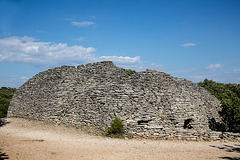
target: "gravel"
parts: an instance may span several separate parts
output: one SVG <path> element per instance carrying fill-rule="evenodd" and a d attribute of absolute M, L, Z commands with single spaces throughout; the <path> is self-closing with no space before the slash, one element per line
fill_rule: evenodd
<path fill-rule="evenodd" d="M 14 159 L 26 160 L 51 159 L 64 160 L 68 159 L 75 160 L 120 160 L 138 160 L 142 159 L 157 160 L 161 159 L 164 160 L 174 159 L 178 160 L 195 159 L 224 159 L 235 160 L 240 159 L 240 143 L 227 141 L 223 142 L 216 141 L 214 142 L 200 142 L 178 141 L 157 140 L 135 139 L 116 139 L 91 135 L 84 132 L 76 128 L 52 124 L 44 122 L 16 118 L 12 118 L 7 120 L 10 122 L 0 127 L 0 159 L 6 158 L 16 160 Z"/>

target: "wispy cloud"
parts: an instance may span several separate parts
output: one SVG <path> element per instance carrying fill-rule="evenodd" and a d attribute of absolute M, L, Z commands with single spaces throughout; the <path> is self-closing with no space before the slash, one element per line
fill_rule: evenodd
<path fill-rule="evenodd" d="M 92 62 L 102 61 L 106 60 L 108 61 L 112 61 L 117 64 L 137 64 L 141 62 L 139 56 L 133 57 L 125 56 L 127 57 L 119 56 L 107 56 L 95 57 L 93 53 L 97 49 L 93 47 L 85 47 L 77 45 L 70 46 L 66 43 L 58 43 L 58 44 L 51 42 L 39 42 L 35 41 L 35 39 L 31 37 L 26 36 L 24 37 L 11 37 L 0 39 L 0 62 L 15 62 L 31 64 L 42 67 L 53 67 L 61 65 L 69 65 L 82 64 Z"/>
<path fill-rule="evenodd" d="M 90 21 L 82 21 L 78 22 L 80 21 L 75 21 L 74 19 L 68 18 L 64 18 L 64 20 L 68 21 L 72 24 L 71 25 L 78 27 L 86 27 L 93 26 L 96 24 L 94 22 Z M 96 18 L 91 18 L 93 19 L 97 18 L 95 17 Z"/>
<path fill-rule="evenodd" d="M 193 81 L 197 81 L 198 82 L 203 80 L 208 76 L 202 75 L 192 75 L 194 76 L 190 76 L 190 79 Z"/>
<path fill-rule="evenodd" d="M 134 64 L 139 62 L 140 60 L 140 56 L 133 57 L 125 56 L 127 57 L 119 56 L 103 56 L 99 57 L 99 60 L 104 61 L 108 60 L 109 61 L 113 61 L 119 64 Z"/>
<path fill-rule="evenodd" d="M 28 80 L 29 78 L 25 76 L 23 76 L 18 78 L 21 80 Z"/>
<path fill-rule="evenodd" d="M 234 72 L 240 72 L 240 69 L 234 69 Z"/>
<path fill-rule="evenodd" d="M 90 16 L 90 18 L 94 19 L 98 18 L 95 16 Z"/>
<path fill-rule="evenodd" d="M 1 78 L 3 79 L 0 79 L 0 86 L 9 87 L 15 87 L 17 88 L 27 81 L 29 78 L 24 76 L 20 77 L 15 75 L 11 75 L 10 78 L 5 79 Z"/>
<path fill-rule="evenodd" d="M 46 31 L 38 30 L 35 31 L 38 33 L 48 33 Z"/>
<path fill-rule="evenodd" d="M 195 43 L 184 43 L 186 44 L 181 44 L 180 46 L 185 48 L 190 47 L 197 46 L 197 44 Z"/>
<path fill-rule="evenodd" d="M 77 41 L 83 41 L 88 37 L 79 37 L 73 40 Z"/>
<path fill-rule="evenodd" d="M 95 23 L 90 21 L 86 21 L 78 22 L 74 21 L 70 23 L 74 26 L 81 27 L 86 27 L 94 25 Z"/>
<path fill-rule="evenodd" d="M 214 70 L 219 69 L 223 67 L 221 64 L 212 64 L 208 66 L 205 68 L 209 70 Z"/>
<path fill-rule="evenodd" d="M 170 74 L 183 73 L 189 73 L 197 69 L 193 68 L 187 68 L 185 69 L 176 70 L 172 71 L 169 71 Z"/>
<path fill-rule="evenodd" d="M 4 32 L 2 33 L 1 34 L 1 35 L 6 36 L 10 36 L 12 34 L 8 32 Z"/>

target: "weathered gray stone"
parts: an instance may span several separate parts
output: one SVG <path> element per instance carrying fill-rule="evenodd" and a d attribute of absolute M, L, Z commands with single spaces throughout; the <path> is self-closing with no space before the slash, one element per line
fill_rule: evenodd
<path fill-rule="evenodd" d="M 76 68 L 72 66 L 64 66 L 41 72 L 33 77 L 17 90 L 9 106 L 8 117 L 16 117 L 34 119 L 38 120 L 77 126 L 97 131 L 106 132 L 112 121 L 116 116 L 124 121 L 126 132 L 136 137 L 171 139 L 183 139 L 192 140 L 210 138 L 209 120 L 213 119 L 218 123 L 223 123 L 218 113 L 221 109 L 219 101 L 206 90 L 185 79 L 175 78 L 166 73 L 154 70 L 148 70 L 136 73 L 128 76 L 123 69 L 117 67 L 111 62 L 106 62 L 91 63 L 84 65 L 80 65 Z M 221 137 L 231 137 L 227 133 Z M 217 138 L 215 133 L 212 137 Z"/>

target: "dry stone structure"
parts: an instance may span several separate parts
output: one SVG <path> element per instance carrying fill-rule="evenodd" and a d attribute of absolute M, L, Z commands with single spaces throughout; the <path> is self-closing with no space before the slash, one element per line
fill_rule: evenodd
<path fill-rule="evenodd" d="M 122 69 L 117 67 L 110 61 L 92 63 L 84 65 L 80 65 L 76 68 L 73 66 L 64 66 L 41 72 L 33 77 L 17 90 L 9 106 L 8 117 L 18 117 L 66 124 L 89 129 L 93 131 L 106 132 L 112 121 L 116 116 L 123 120 L 127 134 L 137 137 L 164 139 L 198 140 L 203 139 L 218 139 L 222 137 L 229 137 L 229 135 L 225 135 L 221 132 L 211 131 L 215 127 L 210 122 L 219 123 L 223 123 L 219 115 L 220 107 L 220 102 L 206 90 L 185 79 L 175 78 L 166 73 L 154 70 L 148 70 L 129 75 Z M 231 134 L 230 136 L 240 136 Z"/>

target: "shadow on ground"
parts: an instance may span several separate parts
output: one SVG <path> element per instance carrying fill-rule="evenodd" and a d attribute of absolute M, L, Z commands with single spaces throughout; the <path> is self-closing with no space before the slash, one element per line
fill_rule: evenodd
<path fill-rule="evenodd" d="M 220 157 L 218 158 L 229 160 L 239 160 L 240 158 L 240 157 Z"/>
<path fill-rule="evenodd" d="M 7 124 L 8 123 L 10 122 L 7 122 L 7 120 L 3 118 L 0 118 L 0 127 L 1 127 Z"/>
<path fill-rule="evenodd" d="M 2 149 L 0 149 L 0 160 L 10 159 L 9 158 L 9 157 L 6 153 L 2 152 Z M 10 122 L 8 122 L 4 119 L 0 118 L 0 127 L 1 127 L 7 124 L 8 123 Z"/>
<path fill-rule="evenodd" d="M 240 153 L 240 145 L 238 144 L 228 145 L 224 144 L 220 146 L 209 145 L 211 146 L 209 147 L 212 147 L 217 148 L 223 150 L 227 152 L 233 152 Z M 233 160 L 240 160 L 240 157 L 218 157 L 222 159 Z"/>
<path fill-rule="evenodd" d="M 0 160 L 10 159 L 9 158 L 9 156 L 5 153 L 1 151 L 1 148 L 0 150 Z"/>

